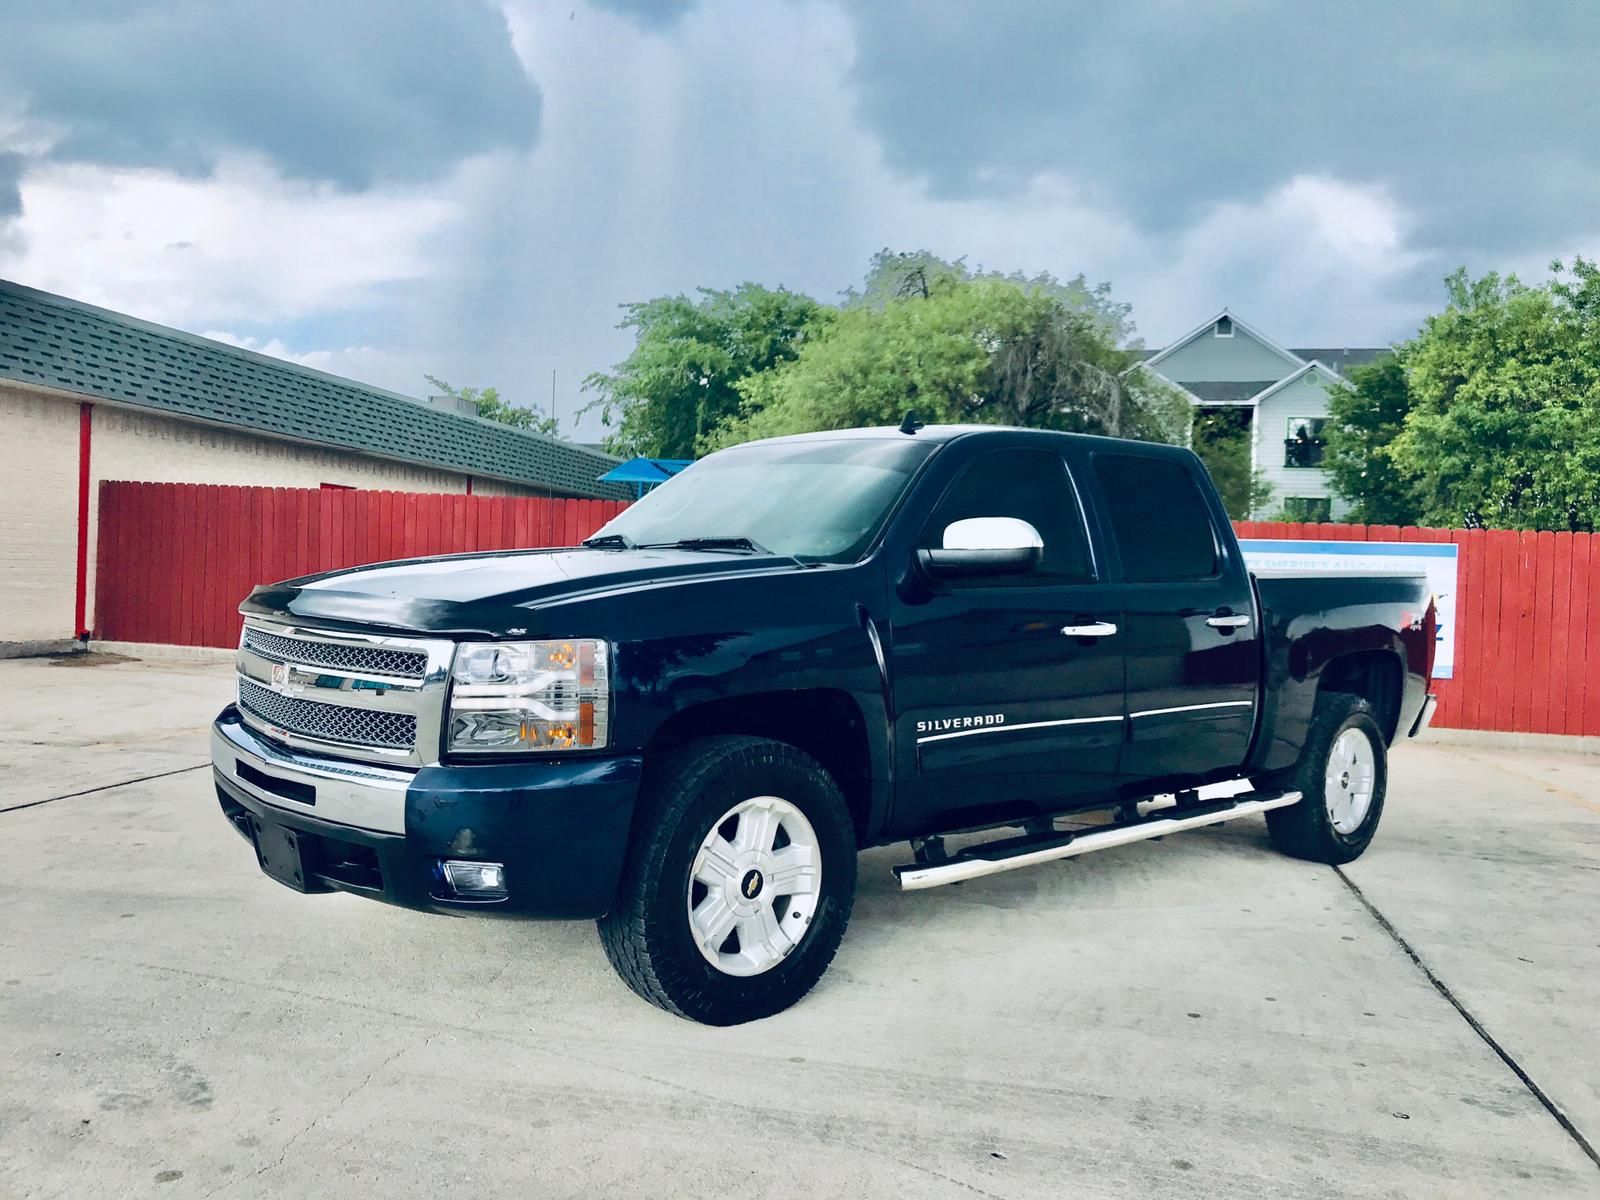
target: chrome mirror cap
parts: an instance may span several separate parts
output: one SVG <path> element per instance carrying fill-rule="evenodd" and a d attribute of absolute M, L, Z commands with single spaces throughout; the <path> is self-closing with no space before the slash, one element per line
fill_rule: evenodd
<path fill-rule="evenodd" d="M 931 580 L 1024 574 L 1034 570 L 1043 558 L 1043 542 L 1037 530 L 1028 522 L 1013 517 L 981 517 L 955 521 L 944 529 L 941 549 L 923 549 L 918 552 L 918 563 L 925 577 Z"/>
<path fill-rule="evenodd" d="M 956 521 L 945 528 L 941 544 L 945 550 L 984 551 L 1043 549 L 1042 537 L 1030 523 L 1019 518 L 999 516 L 970 518 Z"/>

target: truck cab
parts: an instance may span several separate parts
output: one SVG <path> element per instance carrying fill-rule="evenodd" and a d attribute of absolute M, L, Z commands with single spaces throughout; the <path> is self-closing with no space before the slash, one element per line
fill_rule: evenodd
<path fill-rule="evenodd" d="M 966 812 L 981 819 L 996 804 L 1049 811 L 1068 793 L 1085 806 L 1131 791 L 1157 791 L 1236 775 L 1245 762 L 1252 741 L 1263 662 L 1249 574 L 1202 466 L 1188 452 L 1097 439 L 1019 433 L 950 444 L 950 456 L 929 479 L 924 521 L 895 533 L 910 540 L 909 552 L 890 551 L 905 567 L 893 584 L 889 606 L 899 762 L 896 825 L 909 833 Z M 1001 573 L 959 564 L 949 572 L 937 556 L 949 536 L 984 538 L 982 525 L 962 526 L 999 517 L 1027 525 L 1043 545 L 1032 569 Z"/>

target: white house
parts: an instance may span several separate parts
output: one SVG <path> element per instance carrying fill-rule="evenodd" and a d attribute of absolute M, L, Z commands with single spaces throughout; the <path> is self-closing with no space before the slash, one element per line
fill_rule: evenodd
<path fill-rule="evenodd" d="M 1285 348 L 1225 309 L 1163 349 L 1149 352 L 1136 369 L 1148 370 L 1185 393 L 1196 408 L 1224 407 L 1248 410 L 1252 466 L 1274 489 L 1265 511 L 1250 514 L 1258 518 L 1281 511 L 1293 520 L 1336 520 L 1348 506 L 1332 494 L 1325 471 L 1321 469 L 1323 423 L 1328 413 L 1327 386 L 1344 378 L 1342 372 L 1388 353 L 1387 348 Z"/>

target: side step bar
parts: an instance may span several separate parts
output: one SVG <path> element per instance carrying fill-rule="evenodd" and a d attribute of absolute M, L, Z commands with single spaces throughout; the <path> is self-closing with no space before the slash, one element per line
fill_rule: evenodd
<path fill-rule="evenodd" d="M 1295 804 L 1302 798 L 1298 790 L 1278 794 L 1246 793 L 1235 799 L 1201 805 L 1198 809 L 1150 817 L 1089 832 L 1048 834 L 1041 837 L 1016 838 L 974 846 L 943 862 L 897 866 L 893 870 L 903 890 L 921 890 L 1076 856 L 1196 828 L 1213 825 Z"/>

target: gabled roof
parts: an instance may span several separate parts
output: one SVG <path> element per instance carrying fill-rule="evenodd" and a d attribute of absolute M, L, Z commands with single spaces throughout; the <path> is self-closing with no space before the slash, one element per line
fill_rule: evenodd
<path fill-rule="evenodd" d="M 1270 350 L 1282 356 L 1290 368 L 1305 362 L 1298 355 L 1277 343 L 1224 307 L 1209 319 L 1166 347 L 1143 360 L 1144 365 L 1153 366 L 1214 328 L 1218 320 L 1224 316 L 1228 317 L 1236 330 L 1241 329 Z"/>
<path fill-rule="evenodd" d="M 1286 376 L 1255 396 L 1252 402 L 1258 404 L 1314 371 L 1320 373 L 1330 382 L 1339 382 L 1342 377 L 1335 371 L 1318 361 L 1307 362 L 1302 368 Z"/>
<path fill-rule="evenodd" d="M 619 461 L 614 457 L 550 437 L 433 408 L 405 396 L 0 279 L 0 378 L 71 392 L 84 397 L 279 437 L 580 496 L 629 499 L 627 487 L 596 482 Z"/>

